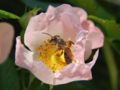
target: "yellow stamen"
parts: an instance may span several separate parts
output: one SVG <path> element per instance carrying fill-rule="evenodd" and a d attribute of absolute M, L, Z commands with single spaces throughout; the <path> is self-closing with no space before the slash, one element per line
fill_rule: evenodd
<path fill-rule="evenodd" d="M 45 42 L 44 44 L 40 46 L 37 50 L 39 53 L 39 60 L 40 60 L 51 70 L 53 71 L 51 72 L 57 72 L 64 68 L 64 66 L 66 66 L 67 65 L 65 61 L 64 54 L 64 50 L 58 50 L 58 46 L 52 43 Z"/>

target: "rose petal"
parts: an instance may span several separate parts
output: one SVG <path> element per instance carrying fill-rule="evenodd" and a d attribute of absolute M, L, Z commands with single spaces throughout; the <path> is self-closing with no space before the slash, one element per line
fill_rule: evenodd
<path fill-rule="evenodd" d="M 24 47 L 21 42 L 21 38 L 19 37 L 17 37 L 16 40 L 16 50 L 15 61 L 16 65 L 17 65 L 23 68 L 29 69 L 30 68 L 31 69 L 32 68 L 33 58 L 33 53 L 30 51 L 24 48 Z"/>
<path fill-rule="evenodd" d="M 42 33 L 47 33 L 53 35 L 61 35 L 59 36 L 63 37 L 63 29 L 61 21 L 55 20 L 48 22 L 50 21 L 44 21 L 43 19 L 43 22 L 42 21 L 38 21 L 37 17 L 38 18 L 41 18 L 42 16 L 43 15 L 38 15 L 34 17 L 30 20 L 30 23 L 29 23 L 25 33 L 25 43 L 31 50 L 35 51 L 37 47 L 38 48 L 45 40 L 50 39 L 50 36 L 49 36 L 45 34 Z M 42 22 L 43 23 L 47 25 L 48 26 L 44 26 L 46 28 L 41 29 L 41 26 L 43 25 L 40 25 L 38 24 Z M 45 23 L 50 23 L 48 24 Z M 44 17 L 42 18 L 44 19 Z M 32 36 L 31 34 L 32 32 Z"/>
<path fill-rule="evenodd" d="M 84 62 L 85 50 L 86 44 L 86 40 L 88 33 L 87 31 L 81 30 L 76 37 L 76 41 L 74 47 L 75 51 L 74 52 L 75 60 L 78 62 L 83 64 Z"/>
<path fill-rule="evenodd" d="M 56 10 L 53 6 L 49 5 L 48 10 L 47 8 L 46 16 L 49 21 L 51 21 L 55 18 L 57 13 L 56 14 Z"/>
<path fill-rule="evenodd" d="M 80 18 L 82 20 L 87 19 L 85 17 L 87 16 L 84 10 L 76 8 L 73 8 L 72 6 L 65 4 L 62 5 L 57 7 L 56 10 L 58 12 L 60 20 L 62 21 L 64 29 L 64 39 L 66 40 L 71 39 L 69 40 L 75 41 L 76 34 L 82 29 L 80 26 Z"/>
<path fill-rule="evenodd" d="M 92 44 L 92 49 L 94 49 L 102 47 L 104 43 L 104 36 L 102 32 L 101 32 L 99 28 L 95 27 L 93 27 L 95 28 L 91 30 L 89 36 L 87 37 L 91 40 Z"/>
<path fill-rule="evenodd" d="M 81 22 L 87 19 L 87 13 L 85 12 L 86 11 L 81 8 L 73 7 L 71 5 L 67 4 L 63 4 L 57 7 L 56 8 L 57 13 L 59 14 L 66 13 L 73 14 L 73 16 L 75 16 L 79 18 L 78 20 L 80 20 L 80 22 Z"/>
<path fill-rule="evenodd" d="M 94 56 L 92 61 L 91 62 L 87 64 L 83 63 L 84 64 L 80 63 L 82 64 L 78 63 L 74 63 L 70 64 L 67 66 L 62 70 L 58 73 L 54 74 L 56 75 L 56 80 L 55 78 L 56 82 L 56 86 L 58 84 L 63 84 L 68 83 L 73 81 L 84 80 L 91 80 L 92 79 L 92 75 L 91 70 L 97 59 L 99 52 L 99 50 L 97 50 Z"/>
<path fill-rule="evenodd" d="M 65 4 L 63 4 L 57 7 L 56 8 L 57 13 L 60 14 L 64 13 L 65 12 L 73 12 L 73 9 L 71 5 Z"/>
<path fill-rule="evenodd" d="M 12 25 L 11 25 L 7 23 L 4 22 L 0 23 L 0 63 L 3 63 L 5 61 L 9 54 L 12 46 L 14 34 L 14 30 Z"/>
<path fill-rule="evenodd" d="M 83 28 L 89 31 L 89 34 L 88 39 L 91 40 L 92 44 L 92 49 L 98 48 L 103 46 L 104 41 L 104 37 L 102 31 L 101 33 L 100 29 L 95 26 L 92 21 L 88 20 L 84 21 L 82 24 Z"/>
<path fill-rule="evenodd" d="M 85 52 L 84 59 L 87 60 L 90 56 L 92 52 L 92 44 L 90 40 L 86 40 L 85 48 Z"/>
<path fill-rule="evenodd" d="M 72 13 L 73 14 L 67 13 L 63 13 L 61 16 L 60 20 L 62 21 L 64 29 L 64 33 L 62 34 L 64 34 L 64 38 L 65 40 L 69 40 L 69 39 L 73 41 L 75 41 L 76 34 L 81 30 L 80 25 L 79 18 L 78 18 Z"/>
<path fill-rule="evenodd" d="M 74 7 L 74 10 L 77 15 L 79 15 L 80 20 L 79 18 L 80 22 L 81 23 L 86 20 L 87 20 L 87 14 L 85 10 L 81 8 Z"/>
<path fill-rule="evenodd" d="M 92 68 L 94 65 L 98 57 L 99 53 L 99 48 L 95 53 L 93 57 L 93 60 L 87 64 L 89 68 Z"/>
<path fill-rule="evenodd" d="M 70 83 L 68 82 L 83 80 L 91 80 L 92 78 L 91 70 L 87 65 L 78 63 L 76 64 L 77 63 L 73 63 L 67 66 L 61 71 L 58 73 L 56 73 L 56 85 L 61 84 Z"/>
<path fill-rule="evenodd" d="M 36 58 L 34 56 L 33 52 L 29 51 L 30 50 L 25 49 L 20 40 L 20 37 L 17 37 L 16 42 L 17 42 L 16 47 L 16 62 L 15 60 L 16 65 L 21 66 L 19 67 L 25 68 L 31 71 L 37 78 L 45 83 L 52 84 L 54 84 L 54 75 L 42 62 L 35 60 Z"/>

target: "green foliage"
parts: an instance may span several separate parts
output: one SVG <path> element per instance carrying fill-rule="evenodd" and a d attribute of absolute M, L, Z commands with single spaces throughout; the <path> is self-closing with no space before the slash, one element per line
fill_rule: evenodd
<path fill-rule="evenodd" d="M 109 75 L 110 75 L 110 79 L 112 87 L 111 86 L 112 90 L 117 90 L 118 86 L 117 87 L 118 83 L 118 73 L 116 65 L 114 56 L 113 55 L 113 51 L 112 51 L 110 46 L 112 46 L 114 50 L 116 50 L 118 53 L 119 55 L 119 48 L 118 50 L 117 45 L 116 45 L 112 42 L 118 40 L 120 41 L 120 28 L 119 24 L 118 24 L 113 20 L 111 20 L 99 18 L 95 16 L 90 15 L 89 18 L 90 19 L 91 19 L 97 23 L 95 24 L 97 24 L 103 29 L 101 29 L 103 32 L 105 36 L 105 42 L 104 40 L 105 44 L 103 48 L 103 51 L 107 67 L 108 67 Z"/>
<path fill-rule="evenodd" d="M 21 16 L 18 22 L 20 23 L 20 24 L 22 28 L 22 30 L 20 34 L 21 38 L 22 36 L 22 41 L 24 41 L 24 36 L 25 30 L 31 17 L 35 16 L 38 12 L 40 9 L 41 8 L 35 8 L 25 13 L 24 14 L 22 17 Z"/>
<path fill-rule="evenodd" d="M 44 84 L 37 79 L 35 78 L 30 85 L 27 90 L 49 90 L 49 86 L 45 84 Z"/>
<path fill-rule="evenodd" d="M 4 19 L 2 18 L 7 19 L 20 19 L 20 17 L 12 13 L 2 10 L 0 10 L 0 19 Z"/>
<path fill-rule="evenodd" d="M 55 6 L 60 5 L 49 1 L 44 2 L 46 1 L 42 0 L 22 0 L 26 5 L 32 8 L 42 8 L 42 10 L 46 10 L 49 5 L 51 5 Z"/>
<path fill-rule="evenodd" d="M 0 90 L 19 90 L 20 86 L 19 85 L 19 80 L 17 70 L 16 70 L 14 62 L 13 63 L 12 59 L 7 59 L 7 61 L 5 63 L 1 64 L 0 65 Z"/>
<path fill-rule="evenodd" d="M 80 7 L 85 9 L 86 10 L 88 14 L 97 16 L 102 18 L 106 18 L 110 19 L 114 17 L 102 7 L 95 1 L 97 0 L 64 0 L 67 2 Z"/>
<path fill-rule="evenodd" d="M 52 90 L 94 90 L 98 89 L 95 87 L 93 82 L 91 81 L 83 82 L 85 81 L 78 82 L 74 82 L 66 84 L 54 86 L 48 85 L 41 82 L 37 79 L 35 78 L 32 82 L 27 90 L 34 90 L 32 89 L 37 90 L 51 90 L 51 86 L 52 88 Z"/>
<path fill-rule="evenodd" d="M 118 90 L 118 71 L 116 65 L 114 56 L 112 51 L 110 47 L 110 44 L 108 40 L 105 40 L 105 44 L 103 50 L 104 55 L 107 66 L 110 74 L 110 78 L 112 87 L 111 86 L 112 90 Z"/>
<path fill-rule="evenodd" d="M 24 15 L 20 18 L 19 22 L 23 29 L 25 29 L 26 28 L 31 17 L 35 16 L 38 12 L 40 9 L 41 8 L 34 8 L 34 9 L 24 13 Z"/>
<path fill-rule="evenodd" d="M 119 24 L 118 24 L 113 20 L 111 20 L 99 18 L 95 16 L 90 15 L 89 18 L 89 19 L 93 20 L 99 25 L 101 25 L 99 26 L 103 29 L 101 29 L 105 35 L 107 39 L 108 38 L 111 40 L 120 40 L 120 28 Z"/>
<path fill-rule="evenodd" d="M 105 0 L 105 1 L 118 5 L 120 5 L 120 0 Z"/>

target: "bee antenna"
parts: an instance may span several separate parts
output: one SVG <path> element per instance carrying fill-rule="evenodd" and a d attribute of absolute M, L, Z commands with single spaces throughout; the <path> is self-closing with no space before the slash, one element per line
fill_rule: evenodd
<path fill-rule="evenodd" d="M 45 34 L 51 37 L 53 37 L 51 34 L 43 32 L 42 34 Z"/>

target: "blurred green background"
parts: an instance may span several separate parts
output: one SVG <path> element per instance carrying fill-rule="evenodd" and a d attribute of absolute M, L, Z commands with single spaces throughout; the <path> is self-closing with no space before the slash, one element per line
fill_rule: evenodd
<path fill-rule="evenodd" d="M 102 30 L 105 36 L 105 43 L 104 47 L 100 49 L 100 52 L 99 57 L 95 65 L 92 70 L 93 74 L 93 80 L 89 81 L 83 81 L 73 82 L 68 84 L 55 86 L 54 85 L 53 90 L 120 90 L 120 39 L 120 0 L 0 0 L 0 19 L 1 23 L 3 21 L 11 23 L 14 26 L 15 30 L 15 36 L 21 35 L 23 39 L 25 29 L 29 20 L 30 17 L 35 15 L 41 12 L 45 12 L 49 4 L 50 5 L 57 6 L 61 4 L 66 3 L 70 4 L 74 6 L 80 7 L 86 10 L 88 14 L 88 19 L 89 19 L 93 20 L 96 25 Z M 15 57 L 14 59 L 15 47 L 15 38 L 14 39 L 14 44 L 10 56 L 6 62 L 0 65 L 0 90 L 50 90 L 50 86 L 51 88 L 53 87 L 46 84 L 44 84 L 31 75 L 29 71 L 23 69 L 19 69 L 14 63 Z"/>

